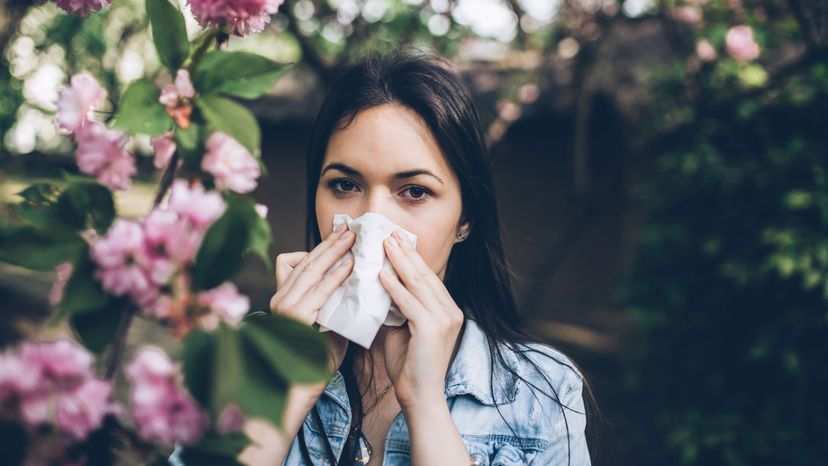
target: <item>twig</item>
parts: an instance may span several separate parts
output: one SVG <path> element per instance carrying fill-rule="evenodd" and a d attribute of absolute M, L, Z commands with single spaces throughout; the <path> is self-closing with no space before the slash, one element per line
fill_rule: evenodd
<path fill-rule="evenodd" d="M 106 366 L 105 378 L 109 380 L 113 377 L 121 358 L 126 341 L 126 337 L 135 312 L 134 306 L 129 306 L 124 311 L 118 324 L 112 346 Z M 153 203 L 153 208 L 157 207 L 163 199 L 170 187 L 172 183 L 177 166 L 179 155 L 178 151 L 175 151 L 172 156 L 166 167 Z"/>
<path fill-rule="evenodd" d="M 125 346 L 127 334 L 134 314 L 134 310 L 132 306 L 128 306 L 124 311 L 119 321 L 112 347 L 109 356 L 106 367 L 105 378 L 110 381 L 114 375 L 119 363 Z"/>
<path fill-rule="evenodd" d="M 179 152 L 176 150 L 173 154 L 164 172 L 153 202 L 153 207 L 157 207 L 161 202 L 166 193 L 169 189 L 173 180 L 179 157 Z"/>

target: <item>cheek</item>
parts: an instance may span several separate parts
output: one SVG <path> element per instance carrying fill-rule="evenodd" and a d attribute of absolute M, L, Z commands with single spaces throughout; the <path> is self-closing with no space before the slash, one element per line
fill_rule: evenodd
<path fill-rule="evenodd" d="M 315 206 L 318 226 L 321 238 L 324 239 L 329 235 L 333 227 L 333 207 L 320 193 L 317 197 Z"/>
<path fill-rule="evenodd" d="M 416 248 L 417 252 L 433 271 L 437 272 L 444 266 L 448 259 L 449 254 L 451 250 L 451 244 L 446 242 L 446 237 L 438 232 L 432 231 L 416 231 L 408 230 L 417 235 L 417 244 Z"/>

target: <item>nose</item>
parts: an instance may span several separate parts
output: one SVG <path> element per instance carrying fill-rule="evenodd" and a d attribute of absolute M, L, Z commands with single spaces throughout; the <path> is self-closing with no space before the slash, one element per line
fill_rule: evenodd
<path fill-rule="evenodd" d="M 393 220 L 394 215 L 392 193 L 386 187 L 376 187 L 369 190 L 367 195 L 363 198 L 360 215 L 364 214 L 366 212 L 372 212 L 381 214 L 388 218 Z"/>

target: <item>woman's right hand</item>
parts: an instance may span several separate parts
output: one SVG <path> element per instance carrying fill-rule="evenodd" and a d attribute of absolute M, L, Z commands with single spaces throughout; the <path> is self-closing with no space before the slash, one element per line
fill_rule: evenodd
<path fill-rule="evenodd" d="M 347 228 L 347 224 L 342 224 L 328 236 L 310 252 L 301 251 L 279 254 L 276 259 L 276 293 L 270 301 L 271 313 L 287 316 L 312 325 L 316 320 L 321 308 L 329 298 L 333 291 L 341 285 L 350 274 L 354 264 L 353 255 L 348 253 L 354 244 L 355 234 Z M 339 368 L 347 350 L 348 340 L 332 331 L 324 332 L 332 351 L 330 371 L 332 373 Z M 347 254 L 344 262 L 330 273 L 326 273 L 335 262 Z"/>

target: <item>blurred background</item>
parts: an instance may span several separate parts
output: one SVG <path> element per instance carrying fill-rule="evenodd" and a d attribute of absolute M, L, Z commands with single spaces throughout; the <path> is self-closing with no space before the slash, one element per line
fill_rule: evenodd
<path fill-rule="evenodd" d="M 518 278 L 514 285 L 526 326 L 579 362 L 592 383 L 601 413 L 591 422 L 593 465 L 819 465 L 828 459 L 828 91 L 828 1 L 817 0 L 286 0 L 263 33 L 230 40 L 229 49 L 249 50 L 295 66 L 265 98 L 244 103 L 258 116 L 263 135 L 262 156 L 269 171 L 254 196 L 268 207 L 274 238 L 271 255 L 304 249 L 304 160 L 313 120 L 329 84 L 344 63 L 367 50 L 413 44 L 439 52 L 456 64 L 477 100 L 492 155 L 508 256 Z M 36 180 L 58 182 L 62 172 L 76 173 L 71 140 L 58 132 L 52 120 L 58 91 L 75 71 L 90 70 L 115 96 L 136 78 L 166 79 L 150 37 L 142 0 L 115 0 L 112 6 L 83 20 L 37 1 L 5 0 L 0 6 L 0 201 L 18 202 L 17 192 Z M 47 295 L 55 274 L 34 272 L 0 263 L 0 339 L 29 331 L 49 316 Z M 119 212 L 137 216 L 148 211 L 157 181 L 148 140 L 136 140 L 141 170 L 134 189 L 116 195 Z M 275 280 L 262 264 L 251 259 L 239 281 L 256 309 L 267 309 Z M 150 338 L 151 329 L 137 329 L 131 340 Z M 190 18 L 191 34 L 199 29 Z"/>

